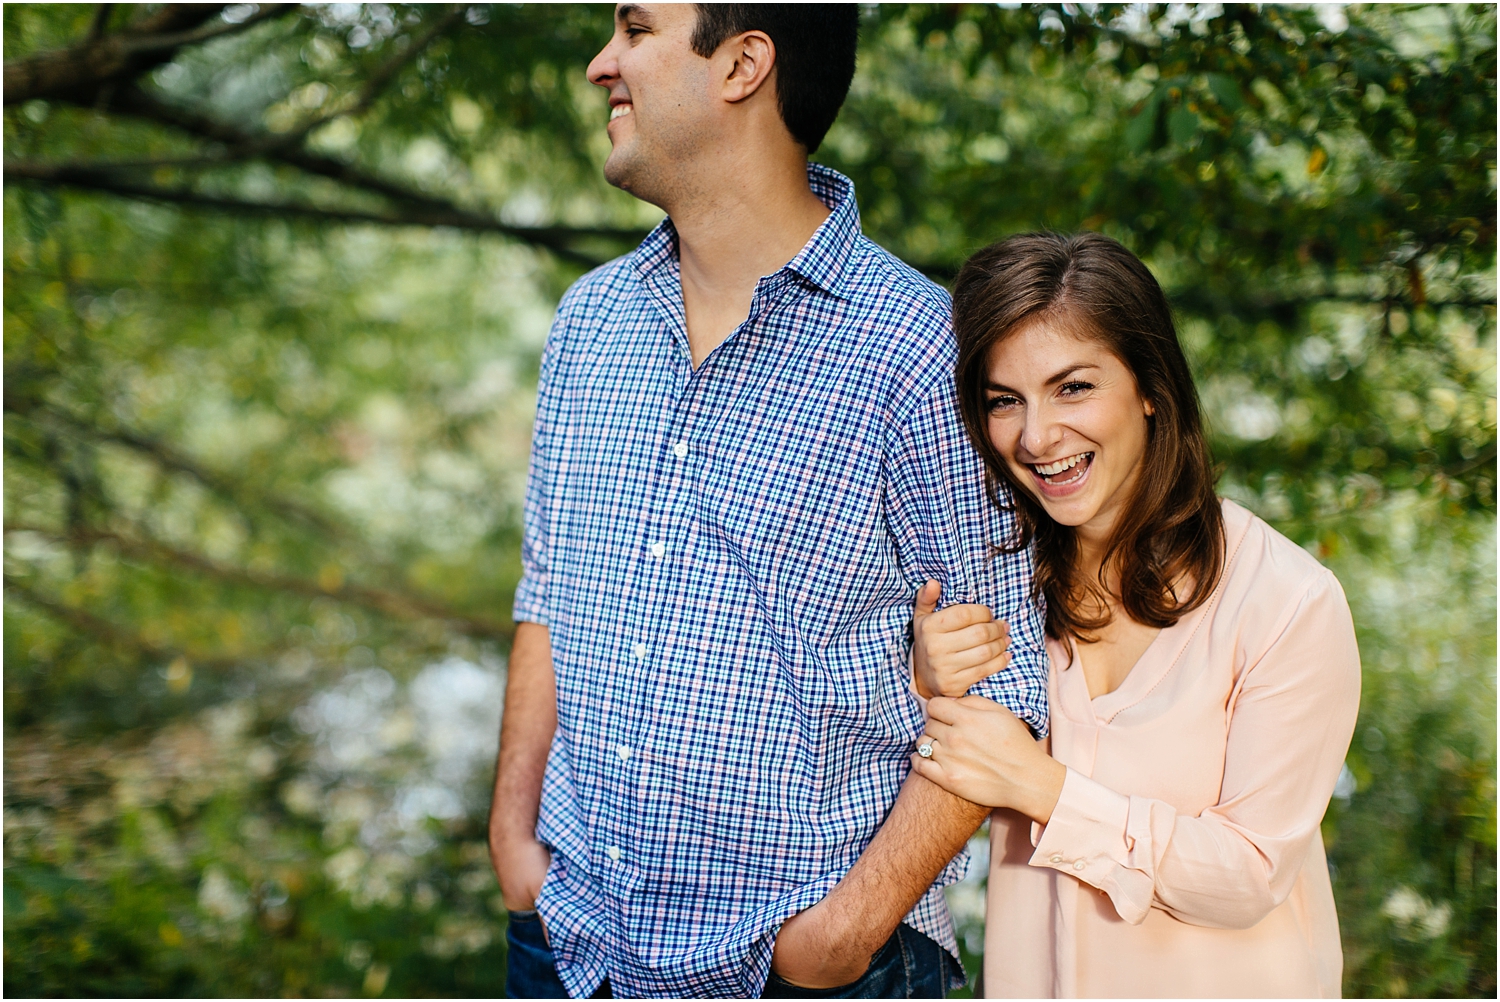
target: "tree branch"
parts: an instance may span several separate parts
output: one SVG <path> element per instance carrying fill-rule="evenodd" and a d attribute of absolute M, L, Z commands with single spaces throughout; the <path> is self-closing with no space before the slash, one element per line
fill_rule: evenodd
<path fill-rule="evenodd" d="M 512 631 L 506 624 L 457 612 L 431 598 L 411 595 L 389 590 L 342 583 L 329 588 L 316 581 L 285 575 L 262 572 L 226 565 L 194 553 L 174 548 L 153 540 L 132 539 L 114 532 L 86 527 L 60 532 L 32 525 L 6 525 L 5 533 L 28 532 L 71 545 L 94 545 L 111 542 L 122 554 L 151 562 L 170 564 L 227 582 L 309 597 L 327 597 L 405 619 L 435 619 L 448 622 L 469 634 L 508 642 Z"/>
<path fill-rule="evenodd" d="M 1181 290 L 1168 296 L 1174 306 L 1209 315 L 1242 312 L 1267 312 L 1321 302 L 1334 302 L 1358 305 L 1399 305 L 1407 308 L 1426 307 L 1436 308 L 1449 305 L 1473 308 L 1497 305 L 1495 297 L 1467 296 L 1438 300 L 1423 298 L 1420 302 L 1404 295 L 1345 294 L 1330 290 L 1317 290 L 1287 294 L 1258 294 L 1243 291 L 1235 298 L 1219 297 L 1192 290 Z M 944 263 L 926 263 L 910 262 L 912 267 L 939 283 L 948 283 L 957 277 L 959 267 Z"/>
<path fill-rule="evenodd" d="M 323 207 L 287 202 L 263 202 L 224 196 L 202 194 L 183 188 L 167 188 L 124 180 L 114 172 L 83 166 L 10 162 L 3 167 L 6 181 L 26 181 L 56 184 L 149 201 L 244 214 L 306 219 L 323 222 L 366 223 L 389 226 L 451 227 L 464 230 L 502 234 L 543 248 L 565 259 L 592 268 L 604 262 L 599 258 L 573 249 L 570 245 L 573 240 L 595 238 L 636 242 L 645 237 L 647 231 L 619 228 L 529 227 L 506 224 L 493 217 L 425 198 L 425 204 L 407 204 L 391 212 Z"/>
<path fill-rule="evenodd" d="M 381 91 L 400 70 L 461 19 L 466 8 L 462 5 L 450 5 L 450 10 L 403 50 L 374 70 L 348 106 L 334 109 L 314 118 L 284 135 L 265 141 L 266 145 L 262 152 L 296 146 L 314 129 L 338 117 L 358 115 L 367 109 Z"/>
<path fill-rule="evenodd" d="M 181 48 L 233 33 L 295 9 L 297 4 L 270 4 L 242 22 L 208 23 L 220 15 L 225 4 L 173 4 L 113 35 L 97 34 L 108 14 L 97 16 L 88 36 L 81 42 L 67 48 L 28 56 L 4 64 L 4 105 L 10 105 L 40 98 L 64 100 L 87 106 L 95 105 L 103 89 L 132 81 L 154 67 L 170 61 Z"/>
<path fill-rule="evenodd" d="M 227 657 L 220 655 L 212 655 L 159 645 L 147 640 L 140 634 L 126 629 L 84 610 L 45 596 L 12 575 L 5 574 L 2 579 L 5 589 L 80 633 L 87 634 L 112 646 L 123 647 L 149 658 L 170 661 L 180 656 L 186 658 L 192 665 L 221 669 L 246 666 L 254 657 Z"/>
<path fill-rule="evenodd" d="M 574 236 L 605 237 L 635 241 L 644 237 L 645 231 L 630 229 L 507 226 L 492 217 L 467 210 L 446 199 L 423 193 L 371 174 L 351 164 L 296 148 L 268 149 L 266 156 L 309 173 L 381 196 L 444 219 L 439 222 L 418 218 L 408 221 L 416 225 L 446 225 L 504 233 L 538 245 L 590 267 L 599 263 L 597 259 L 574 253 L 561 240 Z M 110 109 L 172 126 L 197 136 L 251 152 L 265 144 L 264 136 L 248 133 L 201 113 L 163 102 L 138 88 L 125 88 L 112 100 Z M 385 221 L 380 217 L 366 221 Z"/>
<path fill-rule="evenodd" d="M 97 5 L 86 39 L 89 42 L 94 42 L 104 37 L 108 24 L 109 19 L 115 5 L 111 3 L 102 3 Z"/>
<path fill-rule="evenodd" d="M 255 491 L 242 481 L 206 467 L 161 440 L 126 429 L 104 429 L 48 405 L 26 401 L 14 394 L 8 394 L 4 402 L 4 410 L 24 416 L 41 416 L 65 426 L 75 434 L 98 441 L 122 445 L 146 456 L 163 469 L 188 475 L 209 491 L 242 511 L 248 510 L 247 499 L 284 519 L 332 539 L 349 540 L 350 532 L 315 510 L 291 500 Z"/>

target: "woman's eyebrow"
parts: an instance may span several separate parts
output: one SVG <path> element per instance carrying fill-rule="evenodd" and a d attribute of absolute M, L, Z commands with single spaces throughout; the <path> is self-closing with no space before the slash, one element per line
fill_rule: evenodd
<path fill-rule="evenodd" d="M 1080 370 L 1100 367 L 1092 363 L 1077 362 L 1059 371 L 1045 382 L 1044 385 L 1051 386 L 1063 381 Z"/>
<path fill-rule="evenodd" d="M 1078 362 L 1066 367 L 1047 379 L 1043 385 L 1051 386 L 1063 381 L 1080 370 L 1089 369 L 1096 369 L 1100 367 L 1092 363 Z M 1008 386 L 988 379 L 984 385 L 985 391 L 998 392 L 1019 393 Z"/>

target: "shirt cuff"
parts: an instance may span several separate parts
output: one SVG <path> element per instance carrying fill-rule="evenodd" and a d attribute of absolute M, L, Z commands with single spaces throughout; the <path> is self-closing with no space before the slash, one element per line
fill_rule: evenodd
<path fill-rule="evenodd" d="M 547 626 L 548 622 L 545 584 L 531 576 L 523 576 L 516 588 L 513 604 L 512 618 L 514 622 L 529 622 Z"/>
<path fill-rule="evenodd" d="M 1121 918 L 1131 924 L 1140 924 L 1148 912 L 1154 896 L 1154 880 L 1150 872 L 1151 846 L 1137 846 L 1131 826 L 1132 799 L 1099 783 L 1069 767 L 1059 799 L 1046 826 L 1033 826 L 1034 853 L 1029 862 L 1032 866 L 1052 868 L 1106 892 Z"/>

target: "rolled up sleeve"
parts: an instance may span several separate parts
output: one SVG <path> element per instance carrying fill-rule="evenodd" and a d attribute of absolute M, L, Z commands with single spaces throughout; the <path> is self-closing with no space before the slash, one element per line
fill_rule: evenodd
<path fill-rule="evenodd" d="M 1048 733 L 1047 664 L 1041 613 L 1030 599 L 1032 568 L 1027 553 L 1003 553 L 999 547 L 1013 536 L 1012 515 L 996 508 L 986 496 L 984 465 L 971 446 L 958 417 L 952 381 L 947 379 L 926 391 L 901 426 L 887 452 L 887 517 L 896 541 L 902 571 L 914 592 L 926 580 L 935 579 L 943 585 L 941 604 L 981 603 L 1010 625 L 1010 662 L 1004 670 L 972 686 L 969 693 L 995 700 L 1010 709 L 1040 737 Z"/>
<path fill-rule="evenodd" d="M 556 372 L 565 341 L 572 308 L 570 298 L 564 297 L 545 344 L 538 380 L 538 401 L 533 428 L 523 512 L 522 576 L 515 591 L 512 614 L 514 621 L 548 625 L 549 570 L 550 566 L 549 537 L 552 474 L 554 467 L 553 449 L 560 412 L 556 382 Z"/>

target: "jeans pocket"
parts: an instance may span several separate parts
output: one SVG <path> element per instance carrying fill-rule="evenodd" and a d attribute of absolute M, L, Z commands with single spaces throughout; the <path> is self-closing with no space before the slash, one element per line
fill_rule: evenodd
<path fill-rule="evenodd" d="M 829 988 L 805 988 L 791 983 L 772 972 L 769 977 L 762 997 L 770 998 L 869 998 L 902 997 L 891 992 L 898 979 L 898 973 L 904 977 L 904 966 L 898 934 L 890 938 L 874 955 L 867 970 L 856 980 L 845 985 Z"/>
<path fill-rule="evenodd" d="M 508 910 L 508 937 L 522 946 L 545 950 L 548 948 L 543 925 L 539 913 L 535 910 Z"/>

